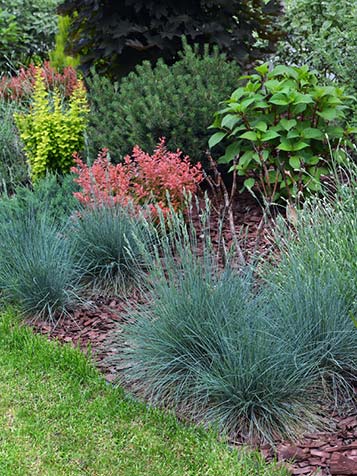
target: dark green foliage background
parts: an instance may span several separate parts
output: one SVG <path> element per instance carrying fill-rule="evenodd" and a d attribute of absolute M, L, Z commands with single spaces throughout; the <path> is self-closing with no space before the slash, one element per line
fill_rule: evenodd
<path fill-rule="evenodd" d="M 284 14 L 281 18 L 281 27 L 285 34 L 284 38 L 278 43 L 277 53 L 278 61 L 298 65 L 306 64 L 318 71 L 322 80 L 328 83 L 335 82 L 344 87 L 348 93 L 357 96 L 357 77 L 356 73 L 357 51 L 357 2 L 348 0 L 287 0 Z M 356 122 L 357 103 L 354 103 L 354 112 L 349 117 Z"/>
<path fill-rule="evenodd" d="M 57 25 L 57 21 L 56 8 L 60 0 L 0 0 L 0 71 L 2 72 L 15 69 L 32 60 L 37 60 L 46 59 L 47 54 L 49 49 L 53 47 Z"/>
<path fill-rule="evenodd" d="M 14 103 L 8 103 L 4 101 L 0 101 L 0 192 L 12 193 L 18 184 L 25 183 L 28 179 L 29 174 L 25 156 L 23 152 L 23 147 L 16 128 L 13 116 L 14 112 L 18 111 L 19 106 Z"/>

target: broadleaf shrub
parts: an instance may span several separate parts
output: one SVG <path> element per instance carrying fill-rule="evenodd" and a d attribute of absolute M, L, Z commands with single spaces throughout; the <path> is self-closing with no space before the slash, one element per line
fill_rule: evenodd
<path fill-rule="evenodd" d="M 37 318 L 37 317 L 55 319 L 64 315 L 75 306 L 78 300 L 79 279 L 81 275 L 79 268 L 79 262 L 75 258 L 74 250 L 69 240 L 65 238 L 64 228 L 59 226 L 45 214 L 34 210 L 30 207 L 25 208 L 19 207 L 12 208 L 1 206 L 0 211 L 0 284 L 1 298 L 7 303 L 13 304 L 19 307 L 26 316 Z"/>
<path fill-rule="evenodd" d="M 185 194 L 196 193 L 198 184 L 203 180 L 200 164 L 191 165 L 187 156 L 183 158 L 181 151 L 171 152 L 166 148 L 165 139 L 161 139 L 152 155 L 146 153 L 138 146 L 133 148 L 132 156 L 126 156 L 123 163 L 114 165 L 110 163 L 106 149 L 99 153 L 98 157 L 91 167 L 86 164 L 76 155 L 75 159 L 77 166 L 71 168 L 72 172 L 78 176 L 75 180 L 81 187 L 81 191 L 75 194 L 79 201 L 86 205 L 107 204 L 105 205 L 116 204 L 136 206 L 149 206 L 154 212 L 157 205 L 164 211 L 169 209 L 169 203 L 176 209 L 182 208 L 185 201 Z"/>
<path fill-rule="evenodd" d="M 47 61 L 40 67 L 36 66 L 32 63 L 27 67 L 21 67 L 16 75 L 4 75 L 0 80 L 0 98 L 13 101 L 25 101 L 30 99 L 33 94 L 37 76 L 40 71 L 47 90 L 52 91 L 57 88 L 67 98 L 69 98 L 78 85 L 79 80 L 75 69 L 71 66 L 66 66 L 61 73 Z"/>
<path fill-rule="evenodd" d="M 290 67 L 278 65 L 271 72 L 267 63 L 256 68 L 256 73 L 245 77 L 246 83 L 234 91 L 222 110 L 216 114 L 213 127 L 219 129 L 210 139 L 209 143 L 211 148 L 224 141 L 227 146 L 225 153 L 220 159 L 220 163 L 229 163 L 238 170 L 238 174 L 246 177 L 244 188 L 251 188 L 255 185 L 266 199 L 270 202 L 282 199 L 293 200 L 321 190 L 321 176 L 329 172 L 328 165 L 331 161 L 330 146 L 335 148 L 340 141 L 346 139 L 353 129 L 341 126 L 345 117 L 346 98 L 342 89 L 331 86 L 320 86 L 316 75 L 305 67 Z"/>
<path fill-rule="evenodd" d="M 44 175 L 48 171 L 63 173 L 68 172 L 73 164 L 73 154 L 82 149 L 84 142 L 84 132 L 86 124 L 86 117 L 88 110 L 84 86 L 79 82 L 68 101 L 64 103 L 61 99 L 60 91 L 56 89 L 51 97 L 46 90 L 46 85 L 39 70 L 36 76 L 35 90 L 33 96 L 33 103 L 28 113 L 19 114 L 15 116 L 16 123 L 20 131 L 20 135 L 24 143 L 24 148 L 30 165 L 32 178 L 36 179 Z"/>
<path fill-rule="evenodd" d="M 119 84 L 112 84 L 109 79 L 96 75 L 88 81 L 91 110 L 88 129 L 88 140 L 91 154 L 95 157 L 96 151 L 104 147 L 108 148 L 111 156 L 117 162 L 137 144 L 151 153 L 161 137 L 166 137 L 168 149 L 174 150 L 178 148 L 188 155 L 193 163 L 199 161 L 204 162 L 209 133 L 207 129 L 211 122 L 213 113 L 217 110 L 219 103 L 225 99 L 235 87 L 241 68 L 234 62 L 228 62 L 225 56 L 219 53 L 216 48 L 210 52 L 207 46 L 201 56 L 197 47 L 191 47 L 186 44 L 175 65 L 169 66 L 160 59 L 154 68 L 148 61 L 138 67 Z"/>
<path fill-rule="evenodd" d="M 99 3 L 95 0 L 66 0 L 60 6 L 61 13 L 70 15 L 72 22 L 70 33 L 70 51 L 81 56 L 82 67 L 85 71 L 95 65 L 107 74 L 115 78 L 125 75 L 143 61 L 148 60 L 155 63 L 160 57 L 172 64 L 177 58 L 177 54 L 180 49 L 182 35 L 186 36 L 189 44 L 198 43 L 202 48 L 204 44 L 216 45 L 230 57 L 245 62 L 274 49 L 274 43 L 279 36 L 276 19 L 282 9 L 279 0 L 233 0 L 229 2 L 218 0 L 214 2 L 205 0 L 172 2 L 167 0 L 148 1 L 138 0 L 134 3 L 130 0 L 121 0 L 116 2 L 104 1 Z"/>

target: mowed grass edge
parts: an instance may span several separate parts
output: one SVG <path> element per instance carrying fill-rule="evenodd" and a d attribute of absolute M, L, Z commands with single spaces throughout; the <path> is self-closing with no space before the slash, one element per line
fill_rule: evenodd
<path fill-rule="evenodd" d="M 79 475 L 102 476 L 132 476 L 136 475 L 155 476 L 211 475 L 264 476 L 285 476 L 287 472 L 273 464 L 267 465 L 257 453 L 232 450 L 223 442 L 218 441 L 216 433 L 180 423 L 173 415 L 150 408 L 125 396 L 121 389 L 108 386 L 86 356 L 79 351 L 34 334 L 28 327 L 22 325 L 13 310 L 1 313 L 0 321 L 0 476 L 75 476 Z"/>

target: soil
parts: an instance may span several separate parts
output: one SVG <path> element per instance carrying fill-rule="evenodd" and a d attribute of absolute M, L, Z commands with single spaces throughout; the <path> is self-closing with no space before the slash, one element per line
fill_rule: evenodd
<path fill-rule="evenodd" d="M 287 466 L 293 475 L 314 476 L 350 476 L 357 475 L 357 414 L 342 417 L 332 413 L 328 415 L 332 432 L 306 434 L 298 442 L 277 441 L 274 448 L 268 445 L 261 445 L 259 449 L 268 462 L 275 458 Z M 102 297 L 86 303 L 86 305 L 74 311 L 72 315 L 57 322 L 56 324 L 38 320 L 28 322 L 37 332 L 64 343 L 68 343 L 86 352 L 90 349 L 94 361 L 103 374 L 108 383 L 120 378 L 120 368 L 111 366 L 107 359 L 116 351 L 110 345 L 110 338 L 112 331 L 128 321 L 128 301 L 117 297 Z M 271 221 L 262 221 L 263 216 L 262 209 L 249 194 L 242 194 L 236 202 L 234 214 L 238 234 L 246 229 L 246 237 L 244 247 L 245 258 L 249 260 L 258 247 L 259 255 L 267 255 L 273 244 L 270 239 Z M 224 233 L 229 243 L 231 238 L 228 223 L 224 228 Z M 129 300 L 134 301 L 141 298 L 134 289 Z M 213 231 L 217 225 L 217 217 L 213 217 L 212 227 Z"/>

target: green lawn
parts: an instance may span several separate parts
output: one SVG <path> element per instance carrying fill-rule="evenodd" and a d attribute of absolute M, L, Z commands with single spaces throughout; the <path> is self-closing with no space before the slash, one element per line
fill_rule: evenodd
<path fill-rule="evenodd" d="M 34 335 L 28 328 L 20 327 L 15 317 L 10 312 L 0 316 L 0 476 L 82 475 L 131 476 L 135 475 L 156 476 L 202 475 L 223 476 L 236 475 L 283 476 L 285 472 L 272 466 L 266 466 L 257 454 L 239 454 L 217 441 L 214 434 L 178 423 L 174 417 L 157 410 L 149 410 L 143 405 L 125 398 L 121 390 L 108 386 L 86 358 L 79 351 L 47 341 L 44 337 Z"/>

